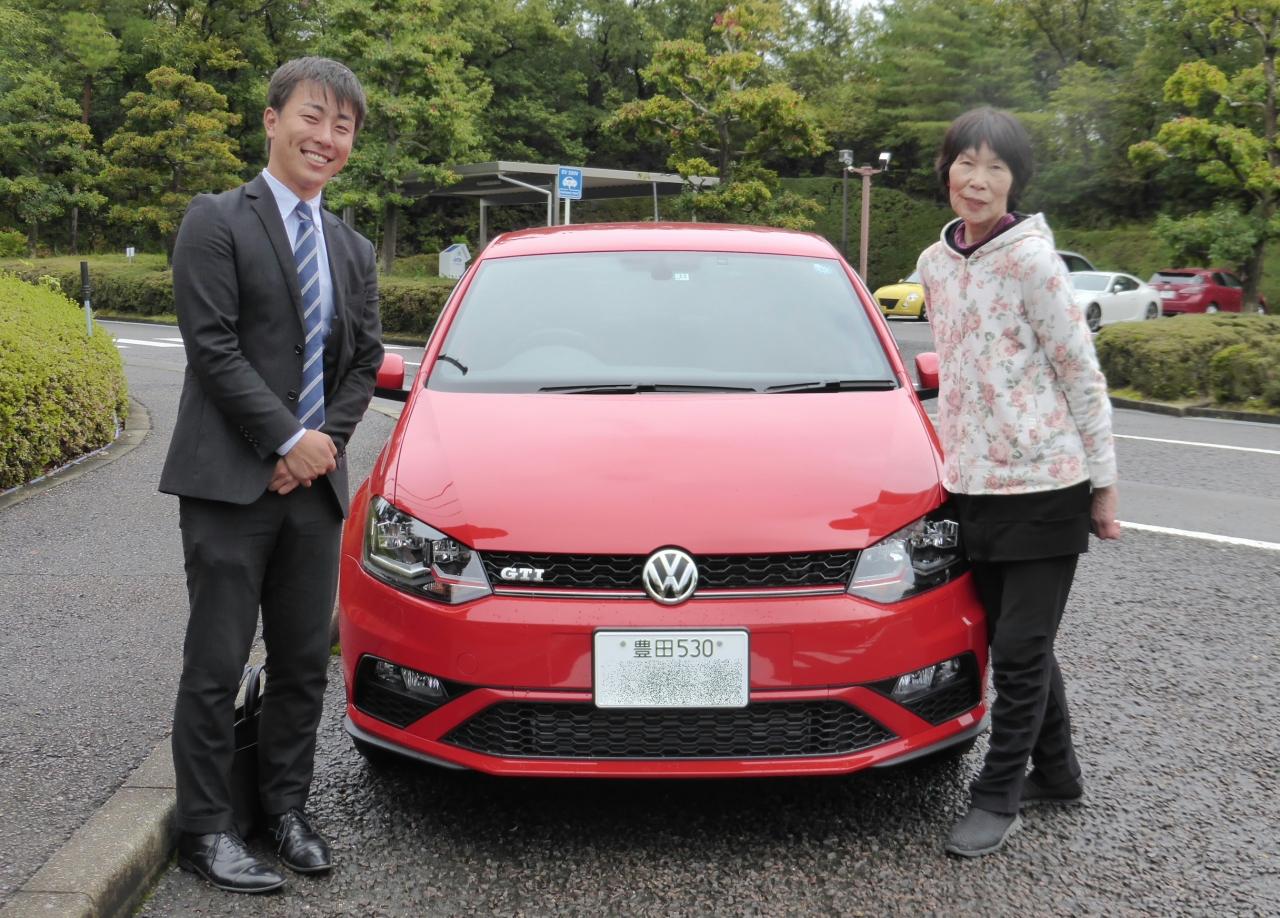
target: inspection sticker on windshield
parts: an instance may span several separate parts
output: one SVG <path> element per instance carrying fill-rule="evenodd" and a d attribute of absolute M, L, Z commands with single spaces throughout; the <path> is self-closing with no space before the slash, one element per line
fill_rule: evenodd
<path fill-rule="evenodd" d="M 594 633 L 594 698 L 597 708 L 742 708 L 748 704 L 749 636 L 746 630 L 602 631 Z"/>

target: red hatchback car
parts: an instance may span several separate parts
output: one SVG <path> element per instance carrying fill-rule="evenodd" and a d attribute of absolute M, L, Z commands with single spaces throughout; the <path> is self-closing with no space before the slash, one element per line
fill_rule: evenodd
<path fill-rule="evenodd" d="M 1243 283 L 1233 273 L 1219 269 L 1185 268 L 1181 269 L 1165 269 L 1154 273 L 1148 283 L 1160 293 L 1164 315 L 1190 313 L 1243 312 Z M 1260 295 L 1256 311 L 1266 312 L 1265 300 Z"/>
<path fill-rule="evenodd" d="M 956 524 L 940 481 L 940 448 L 920 400 L 937 392 L 936 356 L 917 358 L 922 388 L 913 385 L 873 298 L 829 243 L 813 235 L 764 228 L 653 224 L 551 228 L 502 235 L 484 250 L 444 307 L 394 433 L 354 500 L 342 544 L 340 616 L 348 733 L 372 761 L 392 752 L 440 765 L 522 776 L 690 777 L 838 773 L 903 761 L 943 749 L 964 751 L 985 725 L 986 625 L 959 547 Z"/>

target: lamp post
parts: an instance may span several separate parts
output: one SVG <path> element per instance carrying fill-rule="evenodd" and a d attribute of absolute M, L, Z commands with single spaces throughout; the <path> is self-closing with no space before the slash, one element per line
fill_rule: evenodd
<path fill-rule="evenodd" d="M 878 157 L 880 165 L 876 167 L 866 165 L 859 167 L 845 166 L 846 177 L 851 172 L 862 177 L 862 204 L 861 213 L 859 275 L 867 283 L 867 270 L 869 231 L 871 176 L 888 170 L 891 154 L 887 152 L 881 152 Z M 846 191 L 845 218 L 847 224 L 847 189 Z"/>
<path fill-rule="evenodd" d="M 842 221 L 841 254 L 847 258 L 848 254 L 847 238 L 848 220 L 848 173 L 853 161 L 853 151 L 849 149 L 842 149 L 838 151 L 839 161 L 842 165 L 843 206 L 842 211 Z"/>

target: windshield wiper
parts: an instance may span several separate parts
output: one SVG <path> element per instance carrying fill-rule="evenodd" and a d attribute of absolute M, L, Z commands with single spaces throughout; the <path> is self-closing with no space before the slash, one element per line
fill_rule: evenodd
<path fill-rule="evenodd" d="M 555 386 L 542 387 L 537 391 L 566 394 L 630 394 L 648 392 L 756 392 L 752 387 L 740 386 L 708 385 L 665 383 L 641 383 L 639 384 L 598 384 Z"/>
<path fill-rule="evenodd" d="M 895 389 L 899 386 L 896 381 L 889 379 L 847 379 L 803 382 L 766 387 L 764 391 L 773 393 L 802 392 L 865 391 L 883 391 Z"/>
<path fill-rule="evenodd" d="M 451 356 L 442 353 L 438 355 L 436 359 L 439 361 L 444 361 L 453 365 L 459 369 L 464 376 L 468 371 L 468 369 L 465 365 L 455 358 Z"/>

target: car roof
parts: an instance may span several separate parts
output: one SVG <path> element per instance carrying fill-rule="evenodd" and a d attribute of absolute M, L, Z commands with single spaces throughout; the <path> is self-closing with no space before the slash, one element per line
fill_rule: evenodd
<path fill-rule="evenodd" d="M 486 259 L 530 255 L 587 252 L 633 251 L 715 251 L 836 258 L 839 254 L 826 239 L 815 234 L 770 227 L 693 223 L 629 223 L 625 224 L 589 224 L 528 229 L 504 234 L 494 239 L 484 250 L 481 257 Z"/>

